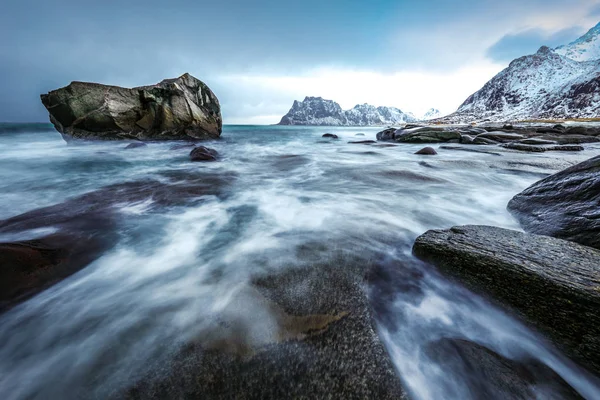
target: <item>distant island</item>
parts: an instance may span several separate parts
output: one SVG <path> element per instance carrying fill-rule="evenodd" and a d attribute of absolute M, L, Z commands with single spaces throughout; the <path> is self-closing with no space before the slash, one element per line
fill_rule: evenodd
<path fill-rule="evenodd" d="M 307 97 L 302 101 L 295 101 L 287 114 L 283 116 L 278 125 L 305 125 L 328 126 L 381 126 L 403 124 L 417 121 L 418 119 L 412 113 L 406 112 L 394 107 L 378 107 L 367 104 L 360 104 L 349 110 L 343 110 L 337 102 L 319 97 Z"/>

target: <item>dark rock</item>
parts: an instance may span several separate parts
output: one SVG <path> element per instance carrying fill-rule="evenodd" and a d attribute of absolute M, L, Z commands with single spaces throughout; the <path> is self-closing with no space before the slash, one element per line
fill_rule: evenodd
<path fill-rule="evenodd" d="M 148 212 L 166 206 L 182 205 L 197 202 L 205 195 L 218 196 L 225 196 L 225 189 L 236 176 L 229 174 L 213 174 L 184 172 L 178 171 L 165 174 L 166 182 L 161 182 L 152 180 L 131 182 L 108 186 L 68 200 L 62 203 L 34 210 L 0 221 L 0 233 L 12 236 L 37 230 L 51 229 L 57 232 L 36 239 L 0 244 L 0 310 L 5 310 L 26 299 L 85 267 L 115 245 L 118 239 L 116 231 L 117 225 L 123 222 L 123 214 L 119 213 L 119 205 L 139 202 L 152 199 Z"/>
<path fill-rule="evenodd" d="M 437 154 L 436 150 L 431 147 L 426 147 L 420 150 L 415 153 L 417 155 L 437 155 Z"/>
<path fill-rule="evenodd" d="M 401 399 L 407 398 L 391 361 L 374 328 L 372 312 L 364 288 L 364 279 L 373 264 L 367 259 L 343 255 L 323 262 L 323 244 L 297 247 L 297 257 L 310 259 L 312 267 L 283 267 L 277 271 L 253 278 L 251 283 L 240 289 L 231 291 L 231 299 L 215 321 L 203 321 L 205 328 L 194 342 L 184 347 L 170 364 L 158 366 L 159 373 L 151 373 L 125 392 L 122 397 L 132 399 L 198 398 L 203 399 L 275 399 L 292 398 L 315 399 L 325 398 L 338 399 L 356 398 Z"/>
<path fill-rule="evenodd" d="M 88 231 L 79 232 L 65 230 L 61 233 L 49 235 L 38 239 L 9 243 L 0 243 L 0 311 L 3 311 L 24 300 L 42 291 L 57 282 L 80 270 L 96 259 L 106 250 L 114 244 L 114 237 L 109 240 L 104 235 L 98 234 L 103 225 L 99 224 L 95 230 L 90 226 Z"/>
<path fill-rule="evenodd" d="M 355 136 L 365 136 L 365 134 L 363 133 L 356 133 Z"/>
<path fill-rule="evenodd" d="M 508 205 L 508 209 L 519 221 L 522 227 L 527 231 L 556 237 L 573 241 L 600 249 L 600 156 L 591 159 L 550 176 L 534 184 L 513 198 Z"/>
<path fill-rule="evenodd" d="M 402 128 L 405 129 L 409 129 L 425 127 L 424 125 L 414 124 L 407 124 Z"/>
<path fill-rule="evenodd" d="M 549 146 L 533 145 L 518 143 L 506 143 L 501 146 L 509 149 L 528 152 L 535 152 L 558 151 L 582 151 L 585 149 L 581 146 L 571 145 L 559 145 Z"/>
<path fill-rule="evenodd" d="M 600 138 L 592 136 L 580 135 L 564 135 L 546 135 L 539 137 L 542 139 L 555 141 L 561 145 L 566 144 L 572 144 L 593 143 L 600 142 Z"/>
<path fill-rule="evenodd" d="M 193 149 L 190 153 L 190 157 L 191 161 L 216 161 L 219 155 L 217 151 L 213 149 L 202 146 L 198 146 Z"/>
<path fill-rule="evenodd" d="M 557 124 L 553 126 L 553 129 L 559 131 L 565 131 L 566 129 L 566 127 L 560 124 Z"/>
<path fill-rule="evenodd" d="M 132 149 L 144 147 L 148 147 L 147 146 L 145 143 L 139 142 L 135 142 L 127 145 L 124 149 Z"/>
<path fill-rule="evenodd" d="M 499 143 L 491 139 L 483 137 L 475 137 L 472 143 L 474 144 L 481 145 L 496 145 Z"/>
<path fill-rule="evenodd" d="M 571 135 L 585 135 L 588 133 L 588 129 L 584 126 L 574 126 L 572 127 L 568 127 L 564 133 L 564 134 Z"/>
<path fill-rule="evenodd" d="M 600 293 L 598 281 L 600 270 L 600 251 L 572 242 L 559 239 L 486 226 L 463 226 L 445 230 L 431 230 L 416 239 L 412 252 L 421 259 L 435 265 L 444 273 L 457 279 L 472 289 L 486 294 L 514 310 L 545 334 L 569 355 L 596 373 L 600 373 Z"/>
<path fill-rule="evenodd" d="M 188 143 L 186 144 L 178 144 L 170 146 L 169 150 L 179 150 L 183 149 L 194 148 L 196 145 L 192 143 Z"/>
<path fill-rule="evenodd" d="M 520 140 L 525 138 L 524 136 L 516 133 L 503 132 L 499 131 L 493 131 L 491 132 L 483 133 L 475 137 L 475 139 L 479 138 L 483 138 L 493 140 L 493 141 L 502 143 L 515 141 Z"/>
<path fill-rule="evenodd" d="M 328 133 L 322 135 L 323 138 L 329 138 L 338 139 L 338 136 L 334 134 Z"/>
<path fill-rule="evenodd" d="M 434 143 L 447 142 L 454 139 L 460 140 L 461 136 L 460 132 L 452 130 L 445 130 L 444 128 L 436 127 L 416 127 L 418 128 L 404 129 L 399 129 L 394 132 L 394 140 L 398 142 L 415 143 Z"/>
<path fill-rule="evenodd" d="M 51 121 L 65 139 L 75 138 L 82 139 L 125 139 L 152 140 L 193 139 L 214 139 L 220 136 L 222 129 L 222 119 L 218 100 L 214 94 L 204 83 L 188 74 L 184 74 L 178 78 L 165 80 L 155 85 L 130 89 L 93 83 L 73 82 L 66 87 L 41 95 L 42 102 L 49 112 Z"/>
<path fill-rule="evenodd" d="M 352 144 L 370 144 L 377 143 L 376 141 L 372 140 L 364 140 L 360 141 L 350 141 L 347 143 Z"/>
<path fill-rule="evenodd" d="M 385 141 L 389 141 L 393 140 L 395 131 L 396 131 L 396 128 L 389 128 L 384 130 L 377 133 L 376 136 L 377 140 Z"/>
<path fill-rule="evenodd" d="M 474 140 L 474 137 L 470 135 L 466 134 L 462 134 L 460 139 L 460 143 L 465 144 L 473 144 Z"/>
<path fill-rule="evenodd" d="M 527 139 L 520 140 L 516 143 L 531 145 L 540 145 L 557 144 L 557 142 L 555 141 L 538 138 L 529 138 Z"/>
<path fill-rule="evenodd" d="M 513 130 L 514 128 L 515 127 L 511 124 L 505 124 L 503 127 L 504 130 Z"/>
<path fill-rule="evenodd" d="M 445 370 L 452 370 L 455 374 L 464 378 L 461 386 L 462 392 L 457 392 L 453 385 L 447 388 L 448 398 L 460 398 L 463 393 L 467 392 L 472 394 L 473 398 L 494 400 L 513 399 L 545 399 L 549 400 L 584 399 L 554 371 L 537 360 L 532 359 L 514 360 L 503 356 L 481 345 L 465 340 L 444 338 L 429 344 L 425 349 L 425 353 Z"/>

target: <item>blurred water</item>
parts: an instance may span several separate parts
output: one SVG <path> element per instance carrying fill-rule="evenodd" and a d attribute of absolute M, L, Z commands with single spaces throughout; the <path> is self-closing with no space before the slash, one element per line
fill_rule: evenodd
<path fill-rule="evenodd" d="M 219 190 L 182 202 L 165 201 L 151 195 L 134 199 L 107 198 L 119 211 L 116 245 L 88 267 L 0 316 L 0 399 L 31 399 L 101 397 L 129 383 L 145 368 L 167 358 L 186 341 L 202 333 L 235 292 L 256 273 L 304 262 L 291 250 L 306 243 L 328 242 L 332 249 L 383 253 L 396 267 L 417 270 L 419 278 L 412 282 L 423 294 L 416 303 L 401 291 L 392 296 L 378 325 L 380 333 L 413 399 L 470 399 L 457 371 L 441 370 L 422 348 L 440 337 L 465 338 L 484 345 L 505 356 L 530 353 L 554 369 L 586 398 L 600 398 L 598 384 L 523 326 L 478 297 L 450 283 L 412 258 L 409 251 L 415 237 L 427 230 L 461 224 L 484 224 L 519 229 L 505 209 L 508 199 L 544 175 L 600 153 L 600 147 L 592 146 L 580 154 L 485 154 L 441 149 L 436 157 L 414 156 L 420 145 L 385 147 L 346 143 L 352 140 L 374 139 L 377 128 L 341 128 L 225 126 L 222 140 L 208 143 L 224 157 L 217 163 L 190 163 L 187 149 L 169 150 L 173 143 L 149 143 L 147 147 L 125 150 L 122 142 L 97 142 L 67 145 L 55 131 L 0 132 L 0 220 L 116 184 L 146 180 L 169 183 L 193 179 L 210 182 L 220 176 Z M 5 241 L 42 236 L 48 232 L 33 231 L 0 236 Z M 326 131 L 340 135 L 340 141 L 320 138 Z"/>

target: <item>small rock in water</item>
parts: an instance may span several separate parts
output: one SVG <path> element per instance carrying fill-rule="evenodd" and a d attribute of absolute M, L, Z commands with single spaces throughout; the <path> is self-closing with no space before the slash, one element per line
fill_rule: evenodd
<path fill-rule="evenodd" d="M 218 156 L 218 152 L 216 150 L 208 148 L 204 146 L 198 146 L 193 149 L 190 154 L 191 161 L 216 161 Z"/>
<path fill-rule="evenodd" d="M 365 134 L 363 133 L 356 133 L 355 136 L 365 136 Z"/>
<path fill-rule="evenodd" d="M 338 139 L 338 136 L 334 134 L 329 133 L 325 133 L 325 134 L 321 136 L 324 138 L 329 138 Z"/>
<path fill-rule="evenodd" d="M 426 147 L 420 150 L 413 154 L 420 155 L 436 155 L 438 154 L 434 148 L 430 147 Z"/>
<path fill-rule="evenodd" d="M 124 148 L 125 149 L 131 149 L 144 147 L 148 146 L 144 143 L 140 142 L 133 142 L 135 143 L 131 143 Z"/>

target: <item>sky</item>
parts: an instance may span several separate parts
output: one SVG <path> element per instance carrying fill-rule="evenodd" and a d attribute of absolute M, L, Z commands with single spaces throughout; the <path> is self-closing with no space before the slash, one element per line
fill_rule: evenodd
<path fill-rule="evenodd" d="M 306 96 L 319 96 L 337 101 L 345 109 L 364 103 L 394 107 L 420 115 L 432 107 L 447 113 L 454 112 L 466 98 L 509 64 L 512 59 L 535 52 L 542 45 L 557 46 L 574 40 L 600 21 L 600 0 L 424 0 L 420 1 L 388 0 L 253 0 L 170 1 L 160 0 L 3 0 L 0 9 L 0 122 L 36 122 L 49 120 L 39 98 L 40 94 L 66 85 L 72 81 L 90 81 L 128 87 L 147 85 L 188 72 L 205 82 L 219 98 L 225 124 L 276 124 L 296 100 L 302 100 Z"/>

